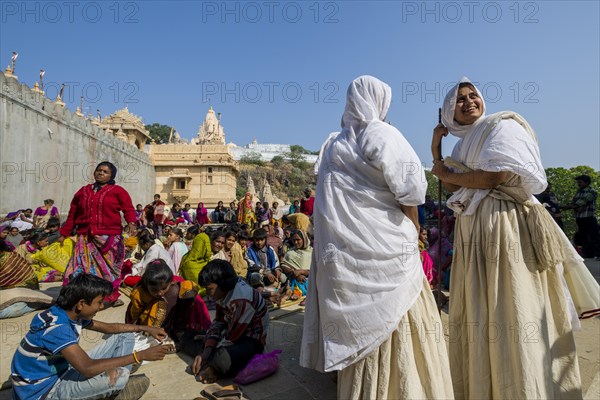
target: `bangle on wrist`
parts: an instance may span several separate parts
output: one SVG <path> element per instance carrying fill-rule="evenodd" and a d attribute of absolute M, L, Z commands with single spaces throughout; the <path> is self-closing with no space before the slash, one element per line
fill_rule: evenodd
<path fill-rule="evenodd" d="M 133 357 L 134 361 L 138 364 L 141 364 L 141 362 L 137 356 L 137 352 L 135 350 L 132 355 L 133 355 Z"/>

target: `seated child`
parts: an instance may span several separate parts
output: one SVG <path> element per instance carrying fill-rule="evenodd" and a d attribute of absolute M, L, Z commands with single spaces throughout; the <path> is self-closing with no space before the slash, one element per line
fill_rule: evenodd
<path fill-rule="evenodd" d="M 131 300 L 126 313 L 125 319 L 126 323 L 161 327 L 175 340 L 186 331 L 196 331 L 209 329 L 211 321 L 207 307 L 198 295 L 198 285 L 191 281 L 175 276 L 167 264 L 161 258 L 153 261 L 148 265 L 140 283 L 133 289 L 130 295 Z"/>
<path fill-rule="evenodd" d="M 287 278 L 280 268 L 278 256 L 272 247 L 267 245 L 267 233 L 265 229 L 259 228 L 253 234 L 253 244 L 247 249 L 248 265 L 248 274 L 247 279 L 251 286 L 261 291 L 266 287 L 264 297 L 276 296 L 277 287 L 278 289 L 281 283 L 285 283 Z"/>
<path fill-rule="evenodd" d="M 155 237 L 147 231 L 145 230 L 138 235 L 138 245 L 140 249 L 144 251 L 144 254 L 138 263 L 134 264 L 132 267 L 132 272 L 124 280 L 124 284 L 128 286 L 134 286 L 139 282 L 145 271 L 149 263 L 157 259 L 162 259 L 175 274 L 175 267 L 172 259 L 168 252 L 156 242 Z"/>
<path fill-rule="evenodd" d="M 57 241 L 60 236 L 59 230 L 60 226 L 60 222 L 59 218 L 55 217 L 51 217 L 48 221 L 48 222 L 44 231 L 48 234 L 48 244 L 50 245 Z"/>
<path fill-rule="evenodd" d="M 186 341 L 182 339 L 183 349 L 186 353 L 195 357 L 191 367 L 193 374 L 198 375 L 201 382 L 211 383 L 223 376 L 233 376 L 247 365 L 252 357 L 263 352 L 266 341 L 269 319 L 266 303 L 260 294 L 254 290 L 241 278 L 237 276 L 231 264 L 224 260 L 213 260 L 208 263 L 200 273 L 198 278 L 200 285 L 205 287 L 208 295 L 216 301 L 216 316 L 203 340 L 192 340 L 188 337 Z"/>
<path fill-rule="evenodd" d="M 15 250 L 16 253 L 25 259 L 35 272 L 39 282 L 57 282 L 63 280 L 63 274 L 39 261 L 35 260 L 32 256 L 44 248 L 48 246 L 48 233 L 43 232 L 33 234 L 25 243 L 18 246 Z"/>
<path fill-rule="evenodd" d="M 162 345 L 151 347 L 139 352 L 133 352 L 135 341 L 133 332 L 146 332 L 158 340 L 166 338 L 166 332 L 161 328 L 145 326 L 102 322 L 92 319 L 102 306 L 103 298 L 114 291 L 111 283 L 90 274 L 80 274 L 70 280 L 68 284 L 62 288 L 55 305 L 34 317 L 29 330 L 16 351 L 11 364 L 11 378 L 13 385 L 13 399 L 72 399 L 105 398 L 116 394 L 118 398 L 139 399 L 149 386 L 149 379 L 144 375 L 130 376 L 132 364 L 144 361 L 162 360 L 167 353 L 173 350 L 173 345 Z M 79 344 L 81 329 L 88 329 L 111 335 L 106 341 L 88 352 L 84 351 Z"/>

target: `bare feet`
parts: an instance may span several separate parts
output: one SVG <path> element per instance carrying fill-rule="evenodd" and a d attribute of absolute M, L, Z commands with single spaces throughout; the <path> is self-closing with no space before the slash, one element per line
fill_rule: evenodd
<path fill-rule="evenodd" d="M 207 368 L 202 371 L 201 371 L 197 377 L 197 380 L 201 382 L 201 383 L 208 384 L 216 382 L 218 378 L 217 374 L 213 367 L 209 366 Z"/>

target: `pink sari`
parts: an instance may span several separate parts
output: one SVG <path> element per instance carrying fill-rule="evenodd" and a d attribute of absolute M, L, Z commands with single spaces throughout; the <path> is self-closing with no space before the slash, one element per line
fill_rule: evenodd
<path fill-rule="evenodd" d="M 118 289 L 123 277 L 121 273 L 122 271 L 125 253 L 122 235 L 87 235 L 83 234 L 78 236 L 73 255 L 69 263 L 65 272 L 63 285 L 67 284 L 71 274 L 77 275 L 81 273 L 91 274 L 102 278 L 112 283 L 113 287 L 113 293 L 105 298 L 105 301 L 112 303 L 117 300 L 120 294 Z"/>

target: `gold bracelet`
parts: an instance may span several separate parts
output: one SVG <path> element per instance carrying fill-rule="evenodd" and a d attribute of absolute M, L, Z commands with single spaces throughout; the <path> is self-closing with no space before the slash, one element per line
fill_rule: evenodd
<path fill-rule="evenodd" d="M 134 351 L 132 355 L 133 355 L 134 360 L 137 364 L 141 364 L 141 363 L 137 356 L 136 351 Z"/>

